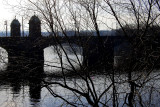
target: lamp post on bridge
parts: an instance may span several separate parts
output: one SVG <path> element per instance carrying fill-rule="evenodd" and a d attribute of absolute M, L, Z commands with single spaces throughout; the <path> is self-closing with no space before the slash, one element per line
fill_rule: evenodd
<path fill-rule="evenodd" d="M 4 24 L 6 27 L 6 38 L 8 35 L 7 31 L 8 33 L 7 21 L 7 19 L 4 23 Z"/>

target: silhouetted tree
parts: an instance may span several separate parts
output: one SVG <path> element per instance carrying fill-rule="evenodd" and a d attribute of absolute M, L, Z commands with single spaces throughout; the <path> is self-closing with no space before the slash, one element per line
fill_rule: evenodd
<path fill-rule="evenodd" d="M 59 0 L 61 1 L 53 0 L 28 0 L 21 6 L 17 5 L 22 9 L 19 10 L 28 11 L 36 11 L 36 13 L 42 20 L 43 25 L 46 29 L 55 38 L 57 45 L 55 48 L 60 60 L 62 76 L 62 81 L 60 82 L 54 81 L 56 82 L 44 81 L 44 85 L 54 97 L 57 97 L 61 99 L 71 106 L 78 106 L 76 105 L 86 106 L 81 98 L 85 98 L 88 104 L 95 107 L 108 105 L 108 101 L 112 101 L 112 105 L 115 107 L 120 105 L 120 96 L 122 92 L 118 90 L 119 84 L 129 83 L 130 92 L 124 91 L 125 94 L 123 106 L 127 105 L 132 107 L 138 105 L 145 106 L 144 98 L 140 97 L 142 96 L 141 90 L 145 88 L 147 83 L 150 79 L 154 80 L 154 75 L 152 79 L 150 77 L 154 70 L 159 64 L 159 41 L 157 40 L 159 33 L 159 24 L 158 19 L 160 14 L 159 7 L 160 9 L 159 0 L 123 0 L 125 1 L 117 0 Z M 87 50 L 88 43 L 84 43 L 82 37 L 78 35 L 80 35 L 80 30 L 85 30 L 96 31 L 96 35 L 98 39 L 98 46 L 95 47 L 98 51 L 102 53 L 99 59 L 104 59 L 103 62 L 100 60 L 98 64 L 103 66 L 105 70 L 104 74 L 108 77 L 110 81 L 109 85 L 105 85 L 103 91 L 97 92 L 96 83 L 92 79 L 92 72 L 89 65 L 84 66 L 78 57 L 76 52 L 74 48 L 71 43 L 70 38 L 66 31 L 71 29 L 75 31 L 75 36 L 77 36 L 79 44 L 80 44 L 87 49 L 85 51 L 89 53 L 89 50 Z M 103 28 L 107 30 L 107 22 L 103 19 L 105 15 L 110 15 L 116 22 L 117 29 L 119 29 L 120 34 L 122 37 L 121 43 L 125 41 L 128 50 L 124 50 L 122 46 L 120 53 L 126 52 L 127 55 L 125 57 L 124 62 L 121 66 L 121 69 L 112 69 L 110 73 L 106 66 L 109 62 L 107 58 L 109 52 L 105 48 L 105 43 L 110 41 L 104 41 L 100 34 L 100 30 L 101 24 L 103 24 Z M 79 85 L 76 81 L 74 82 L 78 87 L 74 87 L 67 83 L 67 75 L 66 75 L 63 61 L 61 52 L 57 46 L 60 47 L 72 69 L 72 72 L 78 76 L 82 81 L 83 85 Z M 77 59 L 80 67 L 79 71 L 75 68 L 73 64 L 69 58 L 67 53 L 60 41 L 58 37 L 59 36 L 57 32 L 61 32 L 64 36 Z M 77 101 L 71 101 L 57 93 L 50 87 L 52 85 L 57 85 L 74 93 L 78 100 Z M 121 73 L 126 72 L 128 79 L 120 79 Z M 107 97 L 107 93 L 112 93 L 112 97 Z M 89 41 L 91 37 L 90 35 L 87 39 Z M 116 41 L 121 41 L 115 37 Z M 104 102 L 103 100 L 104 96 L 106 98 Z M 20 15 L 26 15 L 25 13 Z M 84 56 L 84 59 L 88 56 Z M 94 69 L 94 66 L 90 67 Z M 119 70 L 120 74 L 117 74 Z M 16 8 L 17 6 L 13 6 Z"/>

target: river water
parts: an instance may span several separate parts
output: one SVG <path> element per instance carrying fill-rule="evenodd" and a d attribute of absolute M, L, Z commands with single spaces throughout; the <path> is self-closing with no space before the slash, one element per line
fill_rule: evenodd
<path fill-rule="evenodd" d="M 66 107 L 66 106 L 70 107 L 70 105 L 68 105 L 61 99 L 53 96 L 45 86 L 44 88 L 41 84 L 42 81 L 34 80 L 29 80 L 13 78 L 9 80 L 8 81 L 6 77 L 6 80 L 1 80 L 0 83 L 0 107 L 58 107 L 62 106 Z M 143 72 L 144 73 L 133 73 L 133 78 L 137 82 L 135 83 L 140 84 L 145 82 L 144 86 L 141 88 L 136 88 L 135 105 L 136 106 L 140 106 L 139 100 L 140 96 L 144 106 L 147 106 L 160 107 L 160 74 L 158 70 L 156 70 L 147 78 L 146 79 L 147 73 Z M 45 74 L 60 73 L 61 69 L 61 65 L 60 62 L 59 57 L 56 53 L 53 46 L 51 46 L 44 49 L 44 60 L 45 58 L 44 67 Z M 123 106 L 126 107 L 125 100 L 128 101 L 124 98 L 130 93 L 130 86 L 127 81 L 127 74 L 124 73 L 120 74 L 117 73 L 115 76 L 115 84 L 116 88 L 117 102 L 119 103 L 119 107 Z M 79 106 L 89 106 L 85 98 L 72 92 L 73 91 L 63 88 L 58 85 L 53 84 L 49 86 L 54 92 L 55 93 L 61 96 L 71 102 L 76 102 L 78 107 Z M 112 82 L 111 76 L 103 74 L 104 75 L 93 75 L 91 76 L 91 80 L 93 81 L 97 95 L 100 95 L 103 91 L 109 87 Z M 82 48 L 80 47 L 74 46 L 76 50 L 77 54 L 77 56 L 74 55 L 67 44 L 63 44 L 64 47 L 68 54 L 69 59 L 71 59 L 71 63 L 73 64 L 76 69 L 79 69 L 79 63 L 83 63 Z M 85 81 L 83 79 L 75 77 L 69 77 L 71 78 L 66 78 L 66 81 L 69 86 L 78 90 L 81 90 L 86 91 L 87 89 Z M 112 92 L 113 94 L 112 87 L 102 96 L 102 97 L 100 101 L 104 103 L 105 101 L 106 105 L 113 107 L 112 106 Z M 0 63 L 0 66 L 1 72 L 5 72 L 7 65 L 8 61 L 7 56 L 7 52 L 4 51 L 6 50 L 1 49 L 1 54 L 3 57 L 3 59 L 0 59 L 2 63 Z M 68 69 L 72 69 L 66 58 L 63 52 L 61 52 L 61 54 L 63 61 L 63 67 Z M 63 79 L 62 78 L 58 78 L 46 77 L 45 80 L 49 82 L 56 82 L 63 83 Z M 79 61 L 77 59 L 78 57 Z M 102 104 L 99 105 L 102 106 Z M 82 104 L 84 105 L 79 105 Z"/>

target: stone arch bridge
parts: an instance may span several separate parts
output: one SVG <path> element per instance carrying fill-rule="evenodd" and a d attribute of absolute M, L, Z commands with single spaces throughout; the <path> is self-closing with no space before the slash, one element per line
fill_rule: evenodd
<path fill-rule="evenodd" d="M 44 54 L 43 49 L 49 46 L 57 45 L 65 43 L 72 44 L 70 45 L 75 44 L 81 47 L 82 47 L 83 51 L 84 60 L 86 64 L 90 66 L 95 64 L 99 62 L 96 61 L 102 61 L 97 57 L 100 57 L 102 53 L 103 55 L 103 50 L 100 51 L 101 45 L 99 45 L 99 39 L 96 37 L 89 37 L 85 36 L 81 37 L 70 37 L 66 39 L 65 37 L 42 37 L 35 38 L 29 37 L 0 37 L 0 47 L 4 48 L 8 53 L 9 67 L 11 67 L 11 69 L 19 67 L 23 67 L 25 66 L 30 68 L 34 68 L 38 66 L 41 67 L 43 67 L 44 61 Z M 109 62 L 113 61 L 113 49 L 112 42 L 111 38 L 105 37 L 103 37 L 103 44 L 107 53 L 106 55 L 110 61 Z"/>
<path fill-rule="evenodd" d="M 14 19 L 11 24 L 11 36 L 9 37 L 0 37 L 0 47 L 4 48 L 8 53 L 8 57 L 9 63 L 8 69 L 15 70 L 13 69 L 17 70 L 17 68 L 28 68 L 33 69 L 38 68 L 43 69 L 44 61 L 43 49 L 49 46 L 54 45 L 58 45 L 62 43 L 76 44 L 77 45 L 82 47 L 83 49 L 84 65 L 90 66 L 94 66 L 100 64 L 102 61 L 107 60 L 107 62 L 106 66 L 111 67 L 113 63 L 113 37 L 108 36 L 100 37 L 100 38 L 93 36 L 69 36 L 67 37 L 61 36 L 56 37 L 52 36 L 45 37 L 41 35 L 41 23 L 38 17 L 34 15 L 35 16 L 32 16 L 29 22 L 29 36 L 27 37 L 21 37 L 20 32 L 20 24 L 18 20 Z"/>

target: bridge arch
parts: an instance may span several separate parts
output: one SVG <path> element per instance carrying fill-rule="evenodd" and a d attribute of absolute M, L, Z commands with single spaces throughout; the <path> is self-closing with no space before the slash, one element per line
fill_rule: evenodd
<path fill-rule="evenodd" d="M 44 71 L 48 73 L 58 73 L 62 70 L 61 66 L 62 66 L 60 61 L 62 60 L 62 62 L 64 69 L 66 72 L 71 71 L 73 70 L 71 65 L 69 64 L 71 63 L 76 69 L 79 69 L 80 68 L 80 64 L 82 64 L 83 60 L 83 48 L 76 44 L 72 43 L 71 46 L 67 43 L 62 43 L 63 49 L 58 45 L 52 45 L 45 48 L 44 49 Z M 68 62 L 70 61 L 70 63 Z"/>

